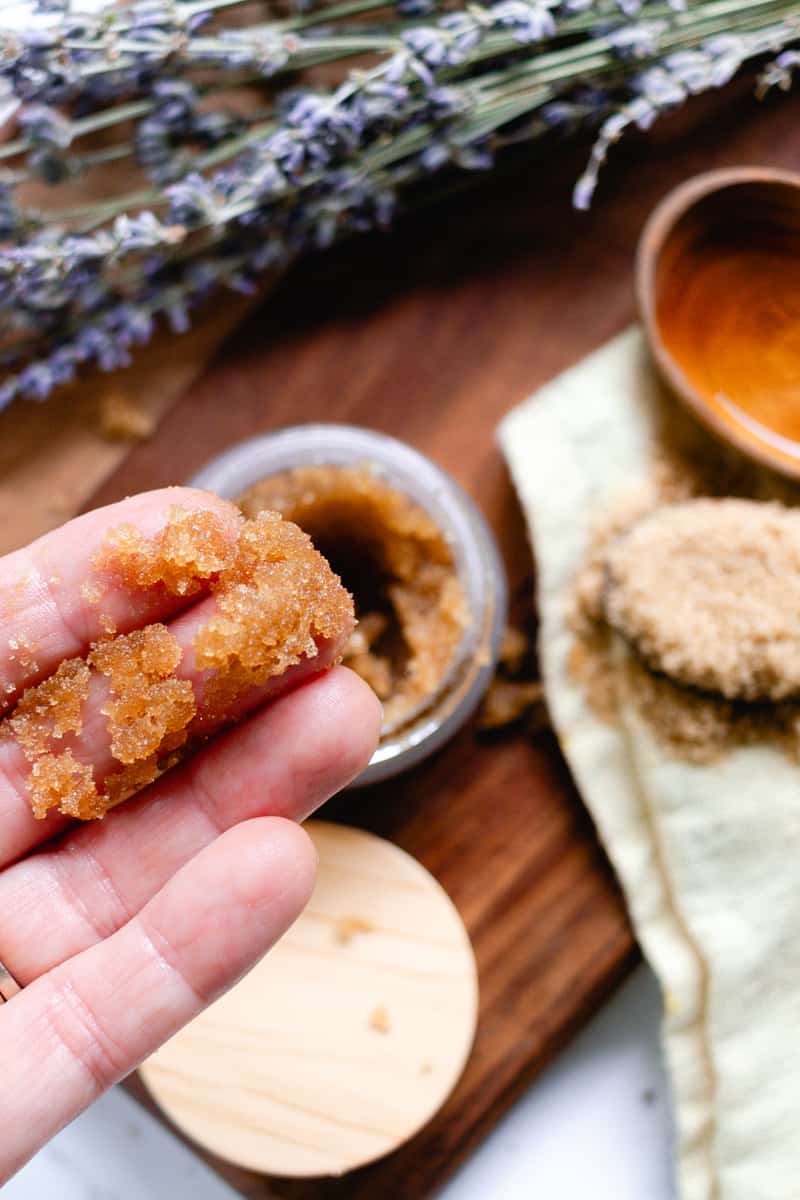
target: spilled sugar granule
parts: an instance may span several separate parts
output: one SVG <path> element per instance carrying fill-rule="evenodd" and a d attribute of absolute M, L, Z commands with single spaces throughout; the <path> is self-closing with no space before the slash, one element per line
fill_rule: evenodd
<path fill-rule="evenodd" d="M 357 916 L 342 916 L 336 922 L 334 928 L 334 940 L 341 945 L 349 945 L 357 935 L 374 932 L 375 926 L 371 920 Z"/>
<path fill-rule="evenodd" d="M 378 1005 L 372 1012 L 369 1017 L 368 1026 L 370 1030 L 382 1034 L 387 1034 L 392 1031 L 391 1020 L 387 1008 L 383 1005 Z"/>

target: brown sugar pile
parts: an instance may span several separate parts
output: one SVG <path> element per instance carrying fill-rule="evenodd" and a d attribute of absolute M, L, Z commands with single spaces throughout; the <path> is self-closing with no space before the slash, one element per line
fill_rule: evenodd
<path fill-rule="evenodd" d="M 253 521 L 240 519 L 234 532 L 213 512 L 173 509 L 160 533 L 148 539 L 130 525 L 111 531 L 95 565 L 131 590 L 162 586 L 175 595 L 190 596 L 204 589 L 216 600 L 211 618 L 199 628 L 194 641 L 195 666 L 202 671 L 203 722 L 225 719 L 233 700 L 319 651 L 317 641 L 346 639 L 353 629 L 353 601 L 307 535 L 275 513 L 262 513 Z M 94 643 L 87 658 L 67 660 L 44 682 L 27 690 L 0 729 L 17 741 L 31 764 L 29 789 L 34 816 L 43 817 L 51 807 L 81 819 L 94 819 L 145 786 L 176 761 L 176 751 L 203 736 L 193 684 L 176 676 L 184 654 L 168 627 L 157 623 Z M 81 761 L 70 743 L 81 734 L 93 671 L 108 681 L 108 696 L 100 711 L 106 716 L 111 755 L 123 768 L 108 775 L 99 790 L 90 767 Z"/>
<path fill-rule="evenodd" d="M 533 713 L 543 702 L 544 692 L 542 683 L 538 680 L 524 681 L 508 680 L 496 677 L 491 683 L 479 710 L 477 721 L 478 729 L 485 732 L 506 729 Z"/>
<path fill-rule="evenodd" d="M 705 764 L 742 745 L 769 742 L 793 757 L 800 757 L 800 704 L 795 696 L 799 634 L 792 643 L 792 595 L 799 600 L 800 510 L 778 504 L 769 480 L 746 485 L 760 499 L 734 499 L 719 492 L 733 483 L 710 452 L 686 456 L 661 442 L 649 477 L 622 492 L 607 509 L 597 514 L 585 560 L 575 582 L 570 627 L 574 638 L 569 666 L 595 713 L 604 720 L 615 720 L 620 701 L 631 706 L 667 750 L 680 759 Z M 781 664 L 770 649 L 773 636 L 783 640 Z"/>
<path fill-rule="evenodd" d="M 326 465 L 295 468 L 260 481 L 240 498 L 240 508 L 249 518 L 267 509 L 275 510 L 304 529 L 341 575 L 355 597 L 359 623 L 345 651 L 344 661 L 370 684 L 384 704 L 384 731 L 398 725 L 432 701 L 447 678 L 468 621 L 467 604 L 451 548 L 441 529 L 421 507 L 366 466 L 351 467 Z"/>
<path fill-rule="evenodd" d="M 596 716 L 607 721 L 618 721 L 621 704 L 641 721 L 666 750 L 679 759 L 706 764 L 743 745 L 769 743 L 800 761 L 800 699 L 735 699 L 680 681 L 658 669 L 655 653 L 649 665 L 630 628 L 619 618 L 620 631 L 610 625 L 606 608 L 612 604 L 609 564 L 612 555 L 624 556 L 626 541 L 634 535 L 650 538 L 645 526 L 658 517 L 654 538 L 659 541 L 658 527 L 671 508 L 695 507 L 714 499 L 727 507 L 736 500 L 746 501 L 753 520 L 746 527 L 755 535 L 760 511 L 771 521 L 777 511 L 792 516 L 787 526 L 799 518 L 797 485 L 753 463 L 711 435 L 666 396 L 654 413 L 656 419 L 646 474 L 626 486 L 594 515 L 585 558 L 576 576 L 568 621 L 573 640 L 569 661 L 570 671 Z M 649 594 L 660 593 L 659 643 L 671 658 L 675 645 L 697 644 L 694 608 L 683 607 L 683 617 L 666 635 L 660 624 L 666 609 L 662 587 L 668 583 L 642 562 L 641 569 L 650 573 Z M 768 582 L 771 610 L 778 592 L 789 579 L 787 572 L 792 555 L 780 532 L 763 560 L 765 568 L 783 572 L 783 583 Z M 741 681 L 751 679 L 761 652 L 757 635 L 746 636 L 748 660 L 731 658 L 724 673 L 730 687 L 732 661 Z M 784 623 L 775 611 L 769 617 L 773 630 Z M 684 570 L 678 563 L 663 563 L 667 572 Z M 698 561 L 706 555 L 696 543 L 693 552 Z M 789 588 L 796 590 L 796 571 L 792 568 Z M 718 534 L 709 534 L 709 557 L 711 541 L 718 547 Z M 737 528 L 729 545 L 736 545 L 740 535 Z M 789 679 L 786 670 L 774 679 Z"/>
<path fill-rule="evenodd" d="M 608 553 L 605 607 L 607 621 L 631 643 L 637 653 L 651 668 L 684 685 L 719 694 L 727 699 L 779 701 L 800 694 L 800 512 L 769 504 L 733 499 L 704 499 L 663 507 L 639 522 L 613 544 Z"/>
<path fill-rule="evenodd" d="M 674 683 L 665 675 L 655 673 L 640 660 L 630 656 L 620 665 L 617 681 L 617 696 L 632 704 L 639 716 L 663 744 L 678 758 L 695 763 L 711 763 L 730 751 L 747 744 L 770 743 L 794 759 L 800 756 L 800 706 L 795 702 L 744 701 L 730 700 Z"/>

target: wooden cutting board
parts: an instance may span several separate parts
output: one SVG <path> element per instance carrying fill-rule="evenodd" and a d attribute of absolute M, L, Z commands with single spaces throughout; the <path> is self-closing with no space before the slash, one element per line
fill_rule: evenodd
<path fill-rule="evenodd" d="M 746 161 L 800 167 L 800 134 L 794 97 L 757 106 L 737 91 L 714 118 L 695 129 L 686 128 L 701 110 L 664 124 L 648 143 L 634 140 L 616 151 L 591 215 L 577 215 L 569 207 L 570 186 L 584 162 L 584 150 L 564 150 L 544 164 L 530 164 L 401 223 L 394 237 L 368 237 L 300 265 L 224 348 L 212 366 L 169 412 L 154 438 L 134 448 L 92 499 L 99 505 L 140 489 L 183 481 L 213 454 L 242 437 L 297 421 L 326 419 L 360 423 L 403 437 L 446 466 L 475 497 L 495 528 L 507 563 L 515 612 L 523 617 L 532 611 L 532 567 L 515 499 L 493 437 L 500 415 L 546 380 L 615 334 L 633 318 L 631 269 L 636 239 L 647 213 L 669 186 L 701 169 Z M 390 837 L 422 861 L 448 890 L 472 934 L 480 974 L 481 1010 L 475 1053 L 459 1086 L 436 1120 L 395 1155 L 342 1180 L 301 1183 L 266 1179 L 209 1159 L 245 1196 L 313 1200 L 337 1197 L 416 1200 L 428 1196 L 637 960 L 620 895 L 551 735 L 486 742 L 467 729 L 434 759 L 400 780 L 336 799 L 325 809 L 325 818 L 353 823 Z"/>

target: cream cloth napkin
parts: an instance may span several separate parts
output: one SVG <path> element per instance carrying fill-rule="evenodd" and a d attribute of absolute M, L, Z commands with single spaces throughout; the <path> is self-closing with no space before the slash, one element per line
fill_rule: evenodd
<path fill-rule="evenodd" d="M 614 722 L 604 722 L 591 710 L 566 665 L 573 640 L 566 621 L 575 575 L 584 556 L 591 520 L 628 485 L 647 475 L 659 390 L 638 328 L 626 332 L 508 414 L 499 436 L 527 518 L 537 564 L 541 662 L 549 710 L 563 750 L 623 886 L 640 944 L 661 982 L 665 1004 L 663 1033 L 674 1098 L 680 1195 L 685 1200 L 796 1200 L 800 1189 L 800 769 L 776 749 L 759 745 L 739 748 L 713 764 L 695 765 L 673 758 L 623 700 Z"/>

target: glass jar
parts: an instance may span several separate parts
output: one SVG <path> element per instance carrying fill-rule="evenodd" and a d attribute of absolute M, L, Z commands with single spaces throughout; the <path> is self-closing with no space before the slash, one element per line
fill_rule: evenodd
<path fill-rule="evenodd" d="M 395 726 L 384 726 L 377 751 L 353 786 L 367 785 L 393 776 L 422 761 L 452 737 L 474 711 L 492 679 L 507 616 L 507 591 L 504 571 L 494 537 L 476 505 L 447 473 L 411 446 L 391 437 L 363 428 L 339 424 L 305 424 L 261 435 L 234 445 L 204 466 L 188 483 L 234 500 L 261 480 L 294 468 L 310 466 L 366 467 L 425 510 L 448 541 L 466 601 L 468 615 L 462 637 L 449 668 L 437 690 Z"/>

